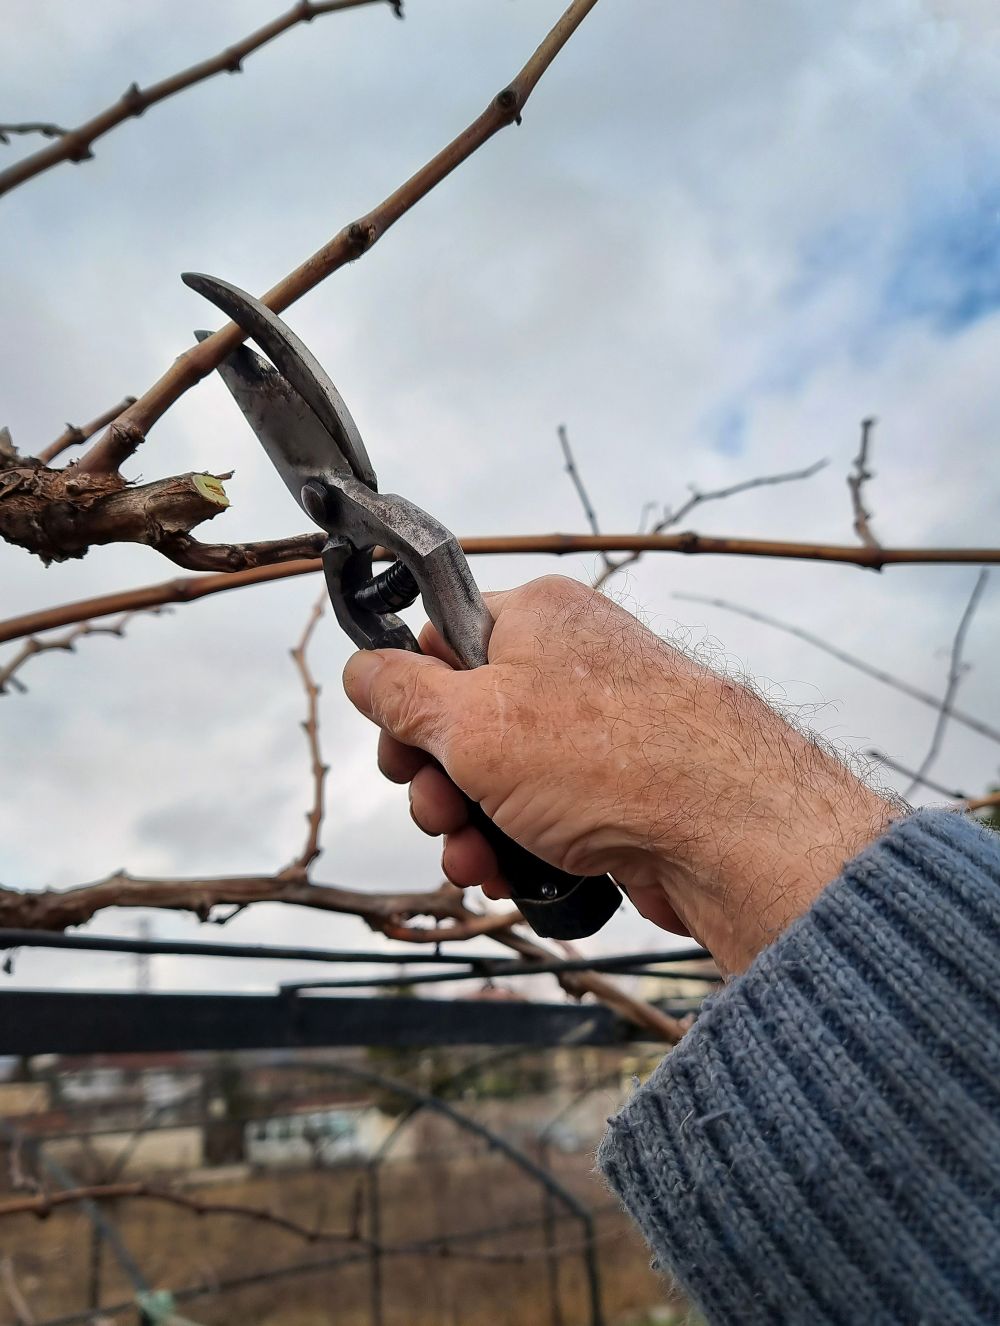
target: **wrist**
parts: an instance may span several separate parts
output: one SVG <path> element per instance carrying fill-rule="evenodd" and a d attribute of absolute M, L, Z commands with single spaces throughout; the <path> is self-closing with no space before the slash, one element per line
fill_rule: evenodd
<path fill-rule="evenodd" d="M 645 895 L 640 908 L 657 920 L 649 889 L 657 890 L 686 929 L 712 952 L 724 973 L 739 972 L 813 902 L 852 857 L 884 832 L 900 809 L 879 796 L 815 741 L 792 728 L 758 696 L 704 670 L 670 678 L 669 696 L 659 711 L 663 718 L 642 745 L 645 763 L 630 802 L 631 850 L 621 855 L 618 867 L 622 884 Z"/>

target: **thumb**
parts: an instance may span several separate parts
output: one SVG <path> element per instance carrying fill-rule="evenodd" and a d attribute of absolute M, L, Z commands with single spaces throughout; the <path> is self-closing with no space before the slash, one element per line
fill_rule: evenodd
<path fill-rule="evenodd" d="M 347 662 L 343 676 L 345 690 L 352 703 L 364 714 L 399 741 L 440 757 L 441 736 L 451 721 L 450 709 L 454 702 L 455 671 L 440 659 L 403 650 L 381 650 L 356 652 Z"/>

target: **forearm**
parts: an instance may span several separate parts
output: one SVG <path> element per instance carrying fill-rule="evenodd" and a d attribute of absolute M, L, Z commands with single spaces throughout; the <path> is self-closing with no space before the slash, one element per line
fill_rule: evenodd
<path fill-rule="evenodd" d="M 926 811 L 901 822 L 853 861 L 806 912 L 705 1010 L 695 1027 L 612 1122 L 599 1163 L 642 1227 L 659 1260 L 703 1307 L 711 1323 L 992 1322 L 1000 1318 L 1000 1259 L 995 1226 L 1000 1185 L 1000 1041 L 996 1034 L 996 972 L 1000 967 L 1000 838 L 950 813 Z"/>

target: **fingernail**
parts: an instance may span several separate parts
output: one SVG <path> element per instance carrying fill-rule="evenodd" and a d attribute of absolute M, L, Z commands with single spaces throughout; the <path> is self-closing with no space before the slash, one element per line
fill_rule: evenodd
<path fill-rule="evenodd" d="M 376 653 L 362 651 L 353 655 L 348 661 L 344 669 L 343 682 L 347 695 L 359 710 L 369 716 L 372 712 L 371 694 L 373 685 L 378 674 L 384 665 L 384 660 Z"/>

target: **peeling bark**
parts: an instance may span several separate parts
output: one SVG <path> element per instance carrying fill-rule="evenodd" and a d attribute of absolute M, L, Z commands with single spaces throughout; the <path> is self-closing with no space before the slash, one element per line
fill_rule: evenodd
<path fill-rule="evenodd" d="M 46 564 L 83 557 L 91 546 L 125 542 L 145 544 L 155 548 L 189 532 L 230 505 L 219 477 L 191 472 L 143 485 L 130 485 L 117 474 L 86 474 L 73 464 L 65 469 L 51 469 L 36 459 L 16 457 L 0 454 L 0 537 L 39 556 Z"/>

